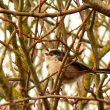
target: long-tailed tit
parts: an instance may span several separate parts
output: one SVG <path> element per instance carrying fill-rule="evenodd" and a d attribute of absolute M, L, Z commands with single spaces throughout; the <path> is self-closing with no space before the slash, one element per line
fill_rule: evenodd
<path fill-rule="evenodd" d="M 73 62 L 69 64 L 62 69 L 63 73 L 63 78 L 65 82 L 71 81 L 86 73 L 98 73 L 96 72 L 100 73 L 99 72 L 103 73 L 107 73 L 109 71 L 110 74 L 110 70 L 108 69 L 98 69 L 95 71 L 94 71 L 88 67 L 78 62 L 74 61 Z M 58 73 L 59 70 L 62 64 L 63 56 L 64 58 L 65 53 L 60 51 L 61 50 L 53 49 L 51 50 L 47 53 L 45 53 L 45 60 L 48 72 L 50 75 L 54 73 Z M 54 76 L 53 78 L 55 78 Z"/>

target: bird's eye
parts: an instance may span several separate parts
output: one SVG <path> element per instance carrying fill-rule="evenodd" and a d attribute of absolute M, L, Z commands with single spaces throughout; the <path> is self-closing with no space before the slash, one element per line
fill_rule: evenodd
<path fill-rule="evenodd" d="M 45 53 L 46 57 L 48 54 L 49 53 Z"/>

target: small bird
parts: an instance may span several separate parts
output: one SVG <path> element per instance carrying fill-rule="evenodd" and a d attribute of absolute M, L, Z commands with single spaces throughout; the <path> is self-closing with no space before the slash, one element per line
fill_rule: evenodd
<path fill-rule="evenodd" d="M 76 61 L 68 61 L 71 62 L 68 66 L 64 66 L 62 70 L 63 72 L 63 78 L 64 82 L 68 82 L 68 81 L 70 82 L 76 79 L 86 73 L 96 73 L 98 72 L 105 73 L 109 72 L 110 74 L 110 69 L 98 69 L 95 71 L 94 71 L 88 67 L 83 64 Z M 55 73 L 57 74 L 62 64 L 63 56 L 64 58 L 65 53 L 60 51 L 61 50 L 55 49 L 50 50 L 48 53 L 45 53 L 45 59 L 47 70 L 50 75 L 54 73 Z M 56 75 L 54 75 L 53 78 L 56 78 Z"/>

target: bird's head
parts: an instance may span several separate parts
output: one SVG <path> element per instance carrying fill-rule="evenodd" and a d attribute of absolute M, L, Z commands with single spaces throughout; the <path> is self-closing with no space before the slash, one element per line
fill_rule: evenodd
<path fill-rule="evenodd" d="M 61 50 L 55 49 L 51 49 L 50 51 L 45 53 L 45 58 L 46 62 L 48 60 L 53 60 L 53 59 L 57 60 L 62 61 L 65 54 L 66 53 L 59 51 Z"/>

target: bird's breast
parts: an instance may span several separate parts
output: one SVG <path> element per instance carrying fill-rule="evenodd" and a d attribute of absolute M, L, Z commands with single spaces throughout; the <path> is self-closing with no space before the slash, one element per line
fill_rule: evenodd
<path fill-rule="evenodd" d="M 58 61 L 51 61 L 46 64 L 47 68 L 49 74 L 52 74 L 58 72 L 60 68 L 62 63 Z"/>

